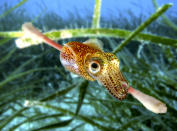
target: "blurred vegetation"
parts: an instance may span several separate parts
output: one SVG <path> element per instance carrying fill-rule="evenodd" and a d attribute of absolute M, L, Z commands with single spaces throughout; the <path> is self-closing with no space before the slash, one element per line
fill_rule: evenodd
<path fill-rule="evenodd" d="M 136 100 L 132 96 L 128 95 L 126 99 L 122 101 L 117 100 L 110 95 L 104 87 L 94 82 L 88 82 L 79 77 L 73 79 L 69 72 L 64 69 L 59 60 L 59 52 L 52 48 L 46 45 L 38 45 L 23 49 L 16 48 L 14 39 L 1 37 L 0 40 L 0 130 L 62 130 L 77 131 L 84 130 L 88 131 L 93 130 L 159 130 L 170 131 L 175 129 L 177 118 L 177 64 L 177 49 L 171 46 L 159 45 L 142 40 L 138 41 L 133 41 L 116 54 L 121 62 L 121 69 L 124 74 L 132 86 L 148 94 L 157 98 L 167 104 L 168 110 L 167 114 L 155 114 L 147 110 Z M 92 16 L 88 16 L 87 20 L 83 19 L 77 15 L 77 17 L 71 13 L 69 19 L 64 20 L 55 13 L 50 13 L 33 18 L 29 17 L 25 15 L 25 10 L 20 8 L 16 10 L 12 7 L 10 12 L 8 6 L 3 6 L 1 9 L 2 12 L 8 12 L 1 15 L 0 20 L 0 31 L 7 31 L 20 30 L 23 23 L 27 21 L 33 21 L 36 26 L 44 31 L 49 31 L 53 29 L 70 29 L 89 28 L 93 27 L 92 23 Z M 133 30 L 137 28 L 144 20 L 144 16 L 137 18 L 132 12 L 128 12 L 129 18 L 121 14 L 117 18 L 113 18 L 109 21 L 101 18 L 100 27 L 107 28 L 115 28 Z M 163 23 L 162 19 L 158 19 L 145 29 L 144 33 L 155 34 L 160 36 L 172 38 L 176 40 L 176 30 Z M 105 43 L 104 47 L 105 51 L 110 52 L 116 48 L 123 39 L 119 38 L 105 37 L 98 38 Z M 65 43 L 71 41 L 84 41 L 89 38 L 75 38 L 58 40 L 58 43 Z M 170 18 L 173 23 L 177 23 L 177 18 L 171 16 Z M 93 22 L 97 23 L 96 18 Z"/>

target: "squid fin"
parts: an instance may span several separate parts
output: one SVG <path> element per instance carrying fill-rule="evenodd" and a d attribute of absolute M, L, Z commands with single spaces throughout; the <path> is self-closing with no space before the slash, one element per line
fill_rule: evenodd
<path fill-rule="evenodd" d="M 103 42 L 101 40 L 95 39 L 89 39 L 86 41 L 82 43 L 85 44 L 93 48 L 98 49 L 102 51 L 103 51 Z"/>

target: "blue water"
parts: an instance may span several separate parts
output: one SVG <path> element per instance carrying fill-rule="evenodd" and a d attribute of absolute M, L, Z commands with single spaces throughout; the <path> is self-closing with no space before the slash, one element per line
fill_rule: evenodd
<path fill-rule="evenodd" d="M 56 13 L 63 18 L 66 19 L 70 17 L 70 13 L 79 15 L 83 18 L 85 18 L 88 16 L 92 16 L 95 0 L 86 0 L 88 1 L 82 0 L 34 0 L 28 0 L 24 5 L 19 8 L 23 8 L 27 10 L 27 15 L 30 16 L 34 17 L 42 13 L 48 12 L 54 12 Z M 110 16 L 115 16 L 113 17 L 119 16 L 119 12 L 123 15 L 127 15 L 129 10 L 133 12 L 135 16 L 140 16 L 141 14 L 149 16 L 151 14 L 155 11 L 151 0 L 103 0 L 102 1 L 101 16 L 109 20 Z M 172 3 L 174 4 L 172 8 L 170 8 L 167 12 L 168 15 L 176 16 L 177 18 L 177 0 L 157 0 L 157 1 L 159 5 L 160 6 L 166 3 Z M 4 3 L 6 3 L 10 6 L 13 6 L 17 4 L 21 0 L 1 0 L 0 3 L 0 7 L 4 6 Z"/>

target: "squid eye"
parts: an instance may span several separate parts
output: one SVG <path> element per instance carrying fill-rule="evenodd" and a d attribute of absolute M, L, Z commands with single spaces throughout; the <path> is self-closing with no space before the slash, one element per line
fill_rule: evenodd
<path fill-rule="evenodd" d="M 98 68 L 98 64 L 96 63 L 92 63 L 91 66 L 93 69 L 97 69 Z"/>
<path fill-rule="evenodd" d="M 89 65 L 89 71 L 94 74 L 98 73 L 100 70 L 100 64 L 96 61 L 92 61 Z"/>

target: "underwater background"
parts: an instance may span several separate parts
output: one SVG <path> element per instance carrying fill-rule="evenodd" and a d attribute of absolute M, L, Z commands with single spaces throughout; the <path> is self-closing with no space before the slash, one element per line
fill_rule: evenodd
<path fill-rule="evenodd" d="M 77 0 L 16 0 L 1 0 L 0 3 L 0 130 L 5 131 L 14 131 L 44 130 L 53 131 L 74 131 L 131 130 L 141 130 L 149 131 L 153 130 L 170 131 L 176 129 L 177 121 L 177 23 L 177 0 L 133 0 L 135 1 L 128 0 L 124 1 L 118 0 L 91 0 L 87 1 Z M 160 100 L 166 104 L 168 109 L 167 113 L 163 114 L 155 114 L 148 110 L 140 103 L 130 95 L 127 95 L 126 99 L 120 101 L 110 95 L 105 87 L 96 82 L 87 81 L 80 77 L 75 77 L 62 66 L 59 59 L 59 52 L 45 44 L 40 44 L 21 49 L 17 48 L 15 40 L 22 35 L 20 33 L 22 24 L 26 22 L 32 22 L 37 28 L 46 33 L 47 36 L 62 44 L 72 41 L 76 41 L 83 42 L 92 37 L 97 38 L 103 42 L 105 52 L 111 52 L 121 45 L 123 40 L 128 38 L 131 32 L 135 31 L 140 25 L 163 6 L 173 2 L 172 7 L 162 14 L 157 14 L 158 18 L 149 25 L 144 25 L 143 31 L 135 36 L 130 41 L 117 51 L 116 56 L 119 57 L 121 70 L 126 77 L 132 87 L 139 90 Z M 57 37 L 55 33 L 62 33 L 62 31 L 69 32 L 73 36 Z M 97 33 L 92 32 L 104 28 L 103 32 Z"/>

